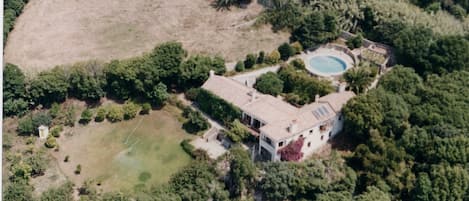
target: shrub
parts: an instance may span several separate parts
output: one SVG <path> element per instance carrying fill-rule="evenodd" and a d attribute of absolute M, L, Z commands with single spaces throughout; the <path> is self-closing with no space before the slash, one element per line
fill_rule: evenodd
<path fill-rule="evenodd" d="M 32 134 L 34 133 L 36 129 L 33 124 L 32 119 L 31 117 L 24 117 L 18 122 L 18 126 L 17 131 L 20 133 L 18 134 L 27 135 Z"/>
<path fill-rule="evenodd" d="M 303 51 L 303 47 L 300 42 L 297 41 L 293 43 L 292 42 L 291 46 L 294 50 L 295 54 L 299 54 Z"/>
<path fill-rule="evenodd" d="M 82 169 L 80 164 L 79 163 L 76 167 L 75 171 L 73 172 L 78 175 L 79 174 L 81 173 L 81 169 Z"/>
<path fill-rule="evenodd" d="M 210 125 L 205 117 L 203 117 L 201 113 L 190 108 L 191 107 L 186 107 L 183 114 L 187 119 L 187 121 L 183 124 L 183 128 L 189 133 L 196 133 L 207 129 L 211 126 Z"/>
<path fill-rule="evenodd" d="M 151 110 L 152 109 L 151 104 L 147 103 L 143 103 L 145 104 L 142 104 L 141 108 L 142 106 L 142 108 L 140 112 L 140 114 L 149 114 Z"/>
<path fill-rule="evenodd" d="M 275 50 L 271 52 L 266 59 L 266 62 L 269 64 L 274 64 L 278 63 L 279 59 L 280 61 L 281 56 L 278 50 Z"/>
<path fill-rule="evenodd" d="M 260 64 L 264 63 L 265 61 L 265 52 L 264 51 L 260 51 L 257 59 L 257 63 Z"/>
<path fill-rule="evenodd" d="M 97 112 L 95 119 L 96 122 L 101 122 L 105 119 L 106 115 L 106 109 L 101 107 L 101 108 L 98 109 Z"/>
<path fill-rule="evenodd" d="M 87 108 L 88 109 L 86 109 L 81 113 L 81 117 L 79 121 L 82 124 L 87 124 L 91 121 L 93 117 L 93 113 L 92 110 L 91 110 Z"/>
<path fill-rule="evenodd" d="M 230 127 L 229 131 L 225 131 L 225 135 L 229 138 L 234 142 L 236 143 L 247 140 L 251 134 L 250 133 L 246 126 L 241 123 L 238 119 L 236 119 L 230 124 L 229 129 Z"/>
<path fill-rule="evenodd" d="M 262 75 L 259 78 L 258 77 L 254 86 L 257 90 L 265 94 L 269 94 L 275 96 L 276 96 L 283 91 L 283 81 L 276 75 L 278 74 L 271 72 L 269 72 Z"/>
<path fill-rule="evenodd" d="M 194 101 L 199 93 L 200 89 L 199 91 L 199 88 L 192 88 L 188 90 L 185 93 L 185 97 L 189 100 Z"/>
<path fill-rule="evenodd" d="M 76 120 L 76 115 L 75 113 L 76 111 L 74 106 L 69 106 L 71 107 L 68 107 L 66 112 L 65 115 L 65 125 L 67 126 L 71 126 L 72 128 L 75 124 Z"/>
<path fill-rule="evenodd" d="M 195 149 L 193 145 L 191 143 L 190 145 L 190 140 L 186 139 L 184 139 L 180 144 L 183 150 L 188 154 L 192 156 L 192 154 Z"/>
<path fill-rule="evenodd" d="M 208 154 L 205 150 L 201 149 L 198 149 L 194 150 L 192 154 L 193 158 L 195 158 L 197 160 L 206 161 L 210 160 L 210 158 Z"/>
<path fill-rule="evenodd" d="M 287 61 L 289 57 L 293 56 L 295 53 L 295 49 L 294 49 L 287 43 L 283 43 L 277 49 L 280 54 L 280 58 L 284 61 Z"/>
<path fill-rule="evenodd" d="M 41 125 L 49 126 L 51 123 L 51 116 L 47 113 L 42 111 L 30 116 L 28 116 L 23 118 L 19 121 L 17 131 L 21 134 L 26 135 L 31 134 L 35 134 L 38 132 L 37 128 Z"/>
<path fill-rule="evenodd" d="M 57 145 L 56 138 L 52 136 L 49 136 L 46 141 L 45 144 L 46 147 L 51 149 L 52 148 L 56 147 Z"/>
<path fill-rule="evenodd" d="M 54 118 L 58 116 L 60 111 L 60 105 L 57 103 L 53 103 L 51 106 L 50 110 L 49 108 L 49 114 L 52 115 L 50 116 Z"/>
<path fill-rule="evenodd" d="M 306 68 L 305 64 L 303 60 L 299 58 L 297 58 L 293 60 L 289 63 L 294 67 L 296 68 L 294 69 L 302 70 L 306 70 Z"/>
<path fill-rule="evenodd" d="M 130 102 L 126 102 L 123 107 L 124 119 L 128 120 L 131 119 L 135 118 L 137 114 L 139 109 L 140 109 L 138 105 L 134 103 Z"/>
<path fill-rule="evenodd" d="M 245 70 L 245 67 L 244 62 L 240 61 L 238 61 L 235 66 L 235 71 L 240 72 L 241 72 Z"/>
<path fill-rule="evenodd" d="M 245 69 L 246 68 L 248 69 L 253 67 L 256 62 L 257 58 L 255 54 L 248 54 L 246 57 L 246 58 L 244 62 Z"/>
<path fill-rule="evenodd" d="M 361 47 L 363 44 L 363 37 L 359 34 L 354 37 L 353 37 L 346 41 L 346 44 L 349 49 L 353 49 Z"/>
<path fill-rule="evenodd" d="M 285 101 L 289 102 L 290 104 L 299 106 L 305 104 L 303 100 L 301 99 L 299 95 L 292 93 L 287 93 L 289 94 L 285 94 L 284 99 L 285 97 Z"/>
<path fill-rule="evenodd" d="M 449 10 L 450 13 L 457 18 L 462 20 L 467 14 L 466 10 L 462 7 L 459 5 L 452 5 Z"/>
<path fill-rule="evenodd" d="M 122 107 L 115 105 L 114 105 L 109 108 L 106 116 L 107 120 L 111 122 L 115 122 L 122 121 L 124 118 L 124 113 Z"/>
<path fill-rule="evenodd" d="M 52 136 L 57 138 L 60 137 L 60 132 L 64 131 L 63 130 L 63 126 L 61 125 L 57 125 L 59 126 L 56 126 L 52 128 L 50 133 L 51 133 Z"/>

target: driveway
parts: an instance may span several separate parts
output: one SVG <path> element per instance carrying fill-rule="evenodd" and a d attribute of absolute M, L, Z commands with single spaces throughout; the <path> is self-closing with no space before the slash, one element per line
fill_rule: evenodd
<path fill-rule="evenodd" d="M 229 77 L 232 79 L 248 86 L 252 88 L 255 83 L 257 78 L 264 74 L 268 72 L 276 72 L 279 70 L 280 66 L 281 65 L 273 65 L 275 66 L 267 67 L 263 68 L 249 72 L 236 75 L 232 77 Z"/>

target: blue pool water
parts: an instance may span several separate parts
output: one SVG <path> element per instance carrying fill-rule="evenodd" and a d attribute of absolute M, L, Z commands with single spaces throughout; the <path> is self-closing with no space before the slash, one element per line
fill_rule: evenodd
<path fill-rule="evenodd" d="M 336 57 L 332 56 L 314 56 L 316 57 L 312 57 L 309 61 L 309 66 L 307 66 L 308 70 L 309 70 L 314 73 L 327 74 L 338 74 L 345 71 L 346 69 L 346 63 L 342 60 Z"/>

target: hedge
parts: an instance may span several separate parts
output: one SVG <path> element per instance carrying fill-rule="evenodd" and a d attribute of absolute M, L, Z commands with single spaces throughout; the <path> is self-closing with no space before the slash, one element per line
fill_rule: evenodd
<path fill-rule="evenodd" d="M 230 103 L 227 102 L 219 97 L 208 91 L 204 89 L 200 89 L 200 90 L 196 98 L 196 101 L 200 110 L 201 110 L 216 120 L 225 124 L 233 122 L 236 119 L 240 119 L 242 113 L 240 109 Z"/>

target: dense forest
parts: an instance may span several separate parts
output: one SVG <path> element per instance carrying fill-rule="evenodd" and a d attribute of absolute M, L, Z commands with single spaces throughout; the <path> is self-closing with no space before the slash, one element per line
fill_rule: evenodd
<path fill-rule="evenodd" d="M 248 153 L 237 146 L 219 160 L 211 160 L 203 155 L 194 156 L 196 161 L 173 176 L 167 185 L 136 189 L 133 193 L 126 192 L 98 193 L 92 184 L 85 183 L 79 186 L 68 184 L 44 192 L 38 200 L 72 200 L 73 188 L 78 188 L 81 200 L 137 200 L 141 201 L 166 200 L 182 201 L 197 200 L 252 200 L 260 195 L 264 200 L 361 201 L 379 201 L 402 200 L 425 201 L 469 201 L 469 83 L 469 31 L 454 24 L 462 21 L 468 8 L 467 1 L 410 1 L 423 8 L 414 7 L 406 2 L 383 0 L 316 0 L 302 1 L 274 0 L 261 17 L 260 21 L 271 24 L 274 30 L 292 32 L 291 42 L 299 42 L 305 49 L 337 39 L 340 30 L 352 31 L 372 40 L 390 45 L 394 48 L 398 65 L 381 77 L 377 87 L 352 99 L 344 106 L 345 124 L 343 136 L 352 147 L 347 155 L 333 150 L 330 157 L 313 159 L 300 162 L 253 163 Z M 207 79 L 209 70 L 213 69 L 219 74 L 225 73 L 224 62 L 221 57 L 194 56 L 188 57 L 180 43 L 171 42 L 157 46 L 152 52 L 133 59 L 112 61 L 104 64 L 91 62 L 74 65 L 69 71 L 59 67 L 30 79 L 26 78 L 18 67 L 8 63 L 4 70 L 4 116 L 22 116 L 39 104 L 49 107 L 52 102 L 62 102 L 68 97 L 94 102 L 105 96 L 117 99 L 143 98 L 157 105 L 161 104 L 169 91 L 192 91 Z M 287 93 L 295 97 L 293 103 L 302 104 L 311 101 L 310 92 L 328 93 L 332 90 L 326 84 L 311 79 L 295 70 L 295 64 L 289 64 L 277 74 L 268 74 L 255 85 L 260 90 L 272 94 Z M 33 200 L 32 189 L 27 179 L 44 168 L 40 158 L 31 156 L 11 168 L 10 184 L 4 188 L 4 200 Z M 201 109 L 214 112 L 217 119 L 231 121 L 238 116 L 238 110 L 208 94 L 193 97 L 196 101 L 212 103 Z M 437 2 L 441 9 L 440 15 L 432 15 L 428 13 Z M 455 21 L 431 21 L 433 16 L 444 16 L 445 20 L 460 18 Z M 220 161 L 225 161 L 230 169 L 219 168 Z M 412 11 L 416 13 L 414 18 L 408 17 Z M 395 10 L 409 6 L 409 10 Z M 237 126 L 233 126 L 232 132 L 239 130 Z M 383 6 L 396 5 L 384 10 Z M 270 89 L 272 85 L 277 86 L 275 91 Z"/>

